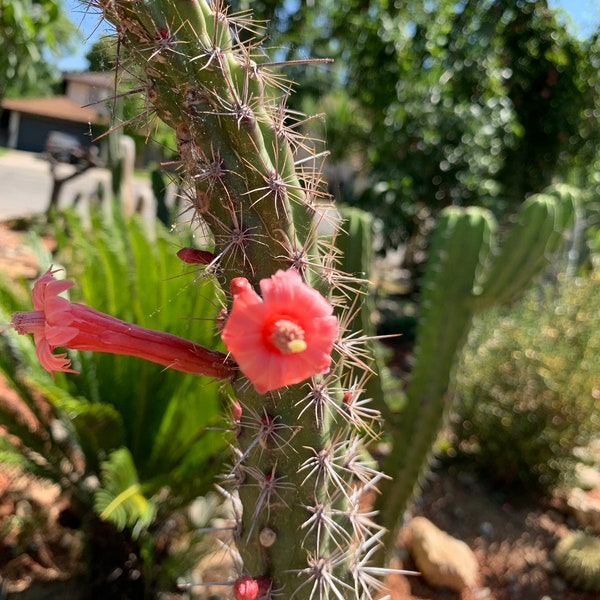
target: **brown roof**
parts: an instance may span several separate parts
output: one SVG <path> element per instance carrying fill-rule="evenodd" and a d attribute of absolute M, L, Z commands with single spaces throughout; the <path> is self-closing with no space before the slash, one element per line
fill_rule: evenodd
<path fill-rule="evenodd" d="M 44 98 L 32 98 L 10 99 L 3 100 L 1 105 L 3 109 L 24 113 L 49 117 L 76 122 L 85 123 L 101 124 L 106 122 L 105 118 L 97 113 L 93 108 L 87 107 L 82 107 L 77 103 L 65 96 L 55 96 Z"/>

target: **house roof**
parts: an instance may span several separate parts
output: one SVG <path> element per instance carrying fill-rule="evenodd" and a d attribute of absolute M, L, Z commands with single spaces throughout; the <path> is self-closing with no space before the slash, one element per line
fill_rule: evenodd
<path fill-rule="evenodd" d="M 106 72 L 90 72 L 76 73 L 66 72 L 62 75 L 64 80 L 66 81 L 82 83 L 86 84 L 90 86 L 108 89 L 113 89 L 115 85 L 115 75 L 114 71 L 108 71 Z"/>
<path fill-rule="evenodd" d="M 54 96 L 45 98 L 31 98 L 9 99 L 3 100 L 1 105 L 3 109 L 18 112 L 48 117 L 70 121 L 84 123 L 102 124 L 106 122 L 106 119 L 91 107 L 82 107 L 77 103 L 65 96 Z"/>

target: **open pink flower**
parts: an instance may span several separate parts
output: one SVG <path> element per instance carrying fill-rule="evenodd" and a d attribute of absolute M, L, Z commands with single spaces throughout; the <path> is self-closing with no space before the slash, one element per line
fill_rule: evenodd
<path fill-rule="evenodd" d="M 66 353 L 54 354 L 53 350 L 59 346 L 78 350 L 104 352 L 140 357 L 176 370 L 226 379 L 234 375 L 234 367 L 223 353 L 210 350 L 175 335 L 148 329 L 125 322 L 78 303 L 73 303 L 58 295 L 73 286 L 72 281 L 54 279 L 55 270 L 51 268 L 33 285 L 32 296 L 35 311 L 17 312 L 12 315 L 12 325 L 19 334 L 33 333 L 38 358 L 42 366 L 52 374 L 56 371 L 75 372 L 70 366 Z"/>
<path fill-rule="evenodd" d="M 248 378 L 260 394 L 291 384 L 300 382 L 317 373 L 326 373 L 330 368 L 332 348 L 338 334 L 338 324 L 332 307 L 321 294 L 304 283 L 296 270 L 278 271 L 272 278 L 260 280 L 262 299 L 254 290 L 245 278 L 237 278 L 231 281 L 231 290 L 234 298 L 232 308 L 222 333 L 222 338 L 227 348 L 238 364 L 240 369 Z"/>

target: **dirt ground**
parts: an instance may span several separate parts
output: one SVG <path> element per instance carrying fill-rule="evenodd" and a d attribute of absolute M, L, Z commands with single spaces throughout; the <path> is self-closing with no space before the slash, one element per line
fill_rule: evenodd
<path fill-rule="evenodd" d="M 444 471 L 431 474 L 413 513 L 427 517 L 440 528 L 453 536 L 466 542 L 475 553 L 480 567 L 481 585 L 479 589 L 461 595 L 432 590 L 423 584 L 421 578 L 410 578 L 411 596 L 398 596 L 408 600 L 484 600 L 597 600 L 598 594 L 572 590 L 556 572 L 552 558 L 555 545 L 569 530 L 577 527 L 574 521 L 566 512 L 562 502 L 557 499 L 512 496 L 506 491 L 500 492 L 491 490 L 471 476 Z M 415 568 L 409 560 L 404 566 Z"/>
<path fill-rule="evenodd" d="M 555 571 L 552 555 L 556 543 L 575 523 L 558 500 L 520 496 L 491 490 L 473 477 L 446 469 L 430 474 L 412 513 L 426 516 L 443 530 L 464 541 L 475 551 L 480 567 L 481 587 L 461 594 L 429 588 L 420 577 L 390 577 L 389 584 L 393 600 L 596 600 L 599 595 L 572 590 Z M 61 497 L 56 488 L 34 482 L 17 471 L 0 466 L 0 598 L 35 600 L 60 598 L 64 600 L 86 598 L 79 580 L 82 543 L 77 531 L 64 523 L 64 509 L 68 508 L 68 499 Z M 19 275 L 35 277 L 35 260 L 23 241 L 23 235 L 0 224 L 0 272 L 11 277 Z M 18 401 L 0 381 L 0 398 L 10 402 Z M 408 556 L 402 566 L 410 570 L 416 568 Z M 20 523 L 35 524 L 28 530 L 19 529 Z M 161 600 L 180 597 L 166 594 Z M 220 596 L 213 595 L 211 600 L 219 600 Z M 32 519 L 37 510 L 41 515 Z"/>

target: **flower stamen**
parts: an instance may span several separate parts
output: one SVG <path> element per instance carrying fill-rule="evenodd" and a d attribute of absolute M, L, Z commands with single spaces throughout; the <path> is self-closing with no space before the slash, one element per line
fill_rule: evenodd
<path fill-rule="evenodd" d="M 284 354 L 295 353 L 299 353 L 305 351 L 307 347 L 304 337 L 304 331 L 302 327 L 296 323 L 288 319 L 280 319 L 274 323 L 268 338 L 272 345 L 278 350 Z"/>

